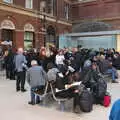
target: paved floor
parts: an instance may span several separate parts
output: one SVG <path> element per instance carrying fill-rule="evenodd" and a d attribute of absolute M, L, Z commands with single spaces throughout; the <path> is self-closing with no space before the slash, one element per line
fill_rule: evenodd
<path fill-rule="evenodd" d="M 87 113 L 75 114 L 69 111 L 67 112 L 61 112 L 55 108 L 53 107 L 46 107 L 38 105 L 32 106 L 31 106 L 27 104 L 29 99 L 29 92 L 23 93 L 15 91 L 15 81 L 13 80 L 6 80 L 4 76 L 2 75 L 0 75 L 0 120 L 103 120 L 108 120 L 108 117 L 111 106 L 109 108 L 105 108 L 99 105 L 94 105 L 93 111 L 91 113 Z M 112 104 L 116 99 L 120 98 L 120 84 L 116 84 L 109 83 L 108 86 L 109 86 L 108 89 L 111 93 L 112 97 Z M 26 87 L 28 90 L 29 91 L 29 88 L 26 84 Z"/>

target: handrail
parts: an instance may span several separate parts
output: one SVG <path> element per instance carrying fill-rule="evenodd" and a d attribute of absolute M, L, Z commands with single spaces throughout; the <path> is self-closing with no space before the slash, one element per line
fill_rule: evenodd
<path fill-rule="evenodd" d="M 52 83 L 50 83 L 51 91 L 52 91 L 52 95 L 55 101 L 61 102 L 62 101 L 66 101 L 68 99 L 64 98 L 57 98 L 54 93 L 53 86 L 52 88 Z"/>

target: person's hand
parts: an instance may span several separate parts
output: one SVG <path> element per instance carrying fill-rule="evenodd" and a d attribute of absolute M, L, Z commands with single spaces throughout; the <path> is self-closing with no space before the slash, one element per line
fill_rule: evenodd
<path fill-rule="evenodd" d="M 79 91 L 80 90 L 75 90 L 74 93 L 78 93 Z"/>
<path fill-rule="evenodd" d="M 71 85 L 66 84 L 65 87 L 67 89 L 71 87 Z"/>

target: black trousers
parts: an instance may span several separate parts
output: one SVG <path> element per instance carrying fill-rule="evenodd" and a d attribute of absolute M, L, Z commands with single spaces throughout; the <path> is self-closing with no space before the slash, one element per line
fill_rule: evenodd
<path fill-rule="evenodd" d="M 17 90 L 21 88 L 22 91 L 24 89 L 25 81 L 26 72 L 24 71 L 20 71 L 22 72 L 17 72 L 17 77 L 16 84 L 16 88 Z"/>
<path fill-rule="evenodd" d="M 73 98 L 73 105 L 74 109 L 77 105 L 80 105 L 80 100 L 79 93 L 76 93 L 73 91 L 77 90 L 77 87 L 72 87 L 68 89 L 66 89 L 56 93 L 56 95 L 55 93 L 56 97 L 65 98 Z"/>

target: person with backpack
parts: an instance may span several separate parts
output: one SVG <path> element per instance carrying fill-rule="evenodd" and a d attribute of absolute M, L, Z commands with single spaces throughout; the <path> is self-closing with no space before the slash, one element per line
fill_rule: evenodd
<path fill-rule="evenodd" d="M 97 64 L 96 63 L 92 63 L 91 68 L 89 68 L 87 72 L 84 76 L 83 80 L 83 84 L 88 88 L 89 88 L 93 95 L 94 100 L 94 104 L 95 103 L 99 104 L 103 102 L 104 97 L 107 90 L 107 84 L 103 77 L 102 76 L 97 70 Z"/>
<path fill-rule="evenodd" d="M 59 71 L 55 66 L 53 63 L 48 63 L 47 66 L 48 73 L 47 71 L 48 82 L 49 81 L 54 81 L 55 83 L 57 74 Z"/>

